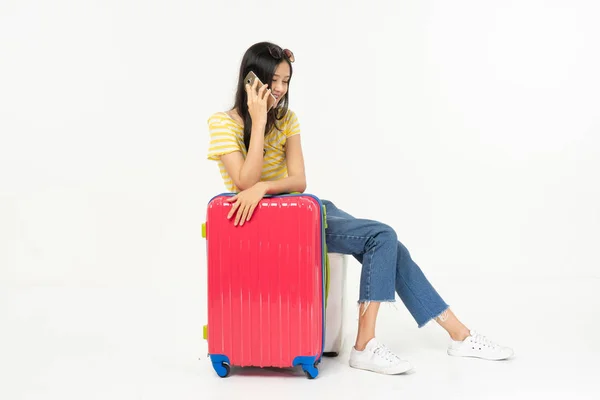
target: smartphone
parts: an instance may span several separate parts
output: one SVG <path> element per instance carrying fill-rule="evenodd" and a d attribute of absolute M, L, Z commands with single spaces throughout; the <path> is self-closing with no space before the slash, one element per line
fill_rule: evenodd
<path fill-rule="evenodd" d="M 245 80 L 245 84 L 249 84 L 251 87 L 254 83 L 256 79 L 258 83 L 258 84 L 257 88 L 259 89 L 263 84 L 253 71 L 251 71 L 246 75 Z M 277 100 L 276 99 L 272 94 L 269 94 L 269 96 L 267 100 L 267 111 L 268 111 L 273 107 Z"/>

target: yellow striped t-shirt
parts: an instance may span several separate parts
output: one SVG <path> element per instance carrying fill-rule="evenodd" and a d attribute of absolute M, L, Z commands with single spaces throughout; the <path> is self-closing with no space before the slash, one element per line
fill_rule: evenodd
<path fill-rule="evenodd" d="M 222 111 L 212 115 L 208 120 L 210 139 L 208 151 L 208 159 L 217 161 L 226 189 L 231 192 L 240 192 L 227 172 L 220 156 L 237 151 L 241 152 L 245 159 L 247 153 L 243 139 L 243 126 Z M 293 111 L 289 110 L 284 118 L 278 122 L 281 132 L 274 127 L 264 140 L 264 147 L 265 151 L 261 177 L 261 181 L 282 179 L 288 176 L 285 154 L 287 138 L 301 133 L 297 117 Z"/>

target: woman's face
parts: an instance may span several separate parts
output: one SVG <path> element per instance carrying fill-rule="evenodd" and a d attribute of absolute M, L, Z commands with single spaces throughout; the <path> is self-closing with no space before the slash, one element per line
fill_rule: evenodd
<path fill-rule="evenodd" d="M 281 61 L 277 67 L 270 86 L 273 94 L 277 100 L 274 107 L 278 105 L 280 99 L 284 97 L 288 90 L 288 84 L 290 77 L 290 67 L 286 61 Z"/>

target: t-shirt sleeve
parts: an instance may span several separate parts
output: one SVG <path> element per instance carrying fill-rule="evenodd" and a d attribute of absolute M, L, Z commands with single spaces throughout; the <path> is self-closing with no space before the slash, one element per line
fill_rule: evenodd
<path fill-rule="evenodd" d="M 236 137 L 230 125 L 220 117 L 211 117 L 208 122 L 210 140 L 208 148 L 208 159 L 213 160 L 219 160 L 220 156 L 241 150 L 236 139 Z"/>
<path fill-rule="evenodd" d="M 291 111 L 289 111 L 289 116 L 286 124 L 285 133 L 286 137 L 288 138 L 292 136 L 300 134 L 300 125 L 297 117 L 295 113 Z"/>

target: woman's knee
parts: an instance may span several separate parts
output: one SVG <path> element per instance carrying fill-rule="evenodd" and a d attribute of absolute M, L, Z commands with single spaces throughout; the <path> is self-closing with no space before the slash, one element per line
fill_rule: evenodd
<path fill-rule="evenodd" d="M 376 232 L 377 232 L 375 236 L 379 241 L 390 241 L 394 243 L 398 242 L 397 234 L 396 233 L 394 229 L 388 225 L 383 223 L 378 223 L 376 228 Z"/>
<path fill-rule="evenodd" d="M 411 257 L 410 253 L 406 246 L 404 246 L 399 240 L 398 243 L 398 259 L 401 260 L 410 259 Z"/>
<path fill-rule="evenodd" d="M 391 251 L 396 248 L 396 243 L 398 242 L 396 233 L 393 228 L 385 224 L 375 221 L 371 221 L 375 225 L 371 225 L 370 229 L 369 238 L 367 241 L 365 250 L 368 251 L 372 249 L 385 247 Z"/>

